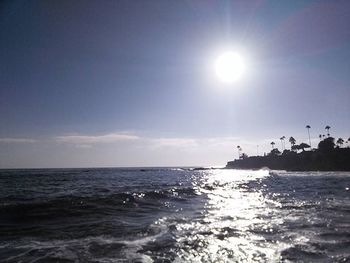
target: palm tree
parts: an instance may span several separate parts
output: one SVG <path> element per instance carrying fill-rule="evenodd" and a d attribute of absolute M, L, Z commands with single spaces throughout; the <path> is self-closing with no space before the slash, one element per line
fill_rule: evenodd
<path fill-rule="evenodd" d="M 294 146 L 296 142 L 296 141 L 292 136 L 291 138 L 290 136 L 289 141 L 291 144 L 291 149 L 293 145 Z"/>
<path fill-rule="evenodd" d="M 312 147 L 311 142 L 309 129 L 312 127 L 310 125 L 306 125 L 306 128 L 308 131 L 309 142 L 310 148 Z"/>
<path fill-rule="evenodd" d="M 341 138 L 338 138 L 337 142 L 335 143 L 339 146 L 337 147 L 341 147 L 344 142 L 345 141 Z"/>
<path fill-rule="evenodd" d="M 322 139 L 322 135 L 320 133 L 319 136 L 320 142 Z"/>
<path fill-rule="evenodd" d="M 330 134 L 329 131 L 331 127 L 327 125 L 325 128 L 327 131 L 327 135 L 329 138 Z"/>
<path fill-rule="evenodd" d="M 285 147 L 284 146 L 284 142 L 285 136 L 283 136 L 280 138 L 281 142 L 281 147 L 282 151 L 283 151 Z"/>
<path fill-rule="evenodd" d="M 273 150 L 274 148 L 275 142 L 272 141 L 270 144 L 271 144 Z"/>
<path fill-rule="evenodd" d="M 238 158 L 240 158 L 241 154 L 240 156 L 240 151 L 241 153 L 242 149 L 239 145 L 237 146 L 238 152 Z"/>

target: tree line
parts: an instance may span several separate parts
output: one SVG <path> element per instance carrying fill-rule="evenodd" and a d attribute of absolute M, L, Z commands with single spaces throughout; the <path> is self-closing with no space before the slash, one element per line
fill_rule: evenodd
<path fill-rule="evenodd" d="M 288 154 L 292 152 L 298 152 L 298 150 L 304 151 L 309 148 L 312 149 L 312 146 L 310 134 L 311 125 L 306 125 L 307 132 L 308 134 L 308 138 L 309 144 L 302 142 L 298 145 L 296 139 L 292 136 L 289 137 L 288 141 L 290 144 L 290 150 L 285 148 L 285 140 L 288 139 L 284 136 L 280 137 L 279 139 L 281 143 L 281 148 L 282 152 L 277 148 L 275 148 L 276 143 L 273 140 L 270 144 L 272 148 L 271 152 L 267 155 L 273 155 Z M 320 148 L 320 144 L 322 148 L 322 142 L 329 144 L 326 148 L 332 148 L 336 147 L 341 148 L 345 144 L 350 143 L 350 137 L 345 140 L 342 138 L 338 138 L 335 142 L 335 139 L 330 135 L 330 131 L 331 127 L 326 124 L 325 129 L 327 133 L 325 134 L 319 134 L 319 138 L 320 142 L 317 148 Z M 239 159 L 243 159 L 249 157 L 245 152 L 244 154 L 242 147 L 238 145 L 237 147 Z M 257 148 L 259 147 L 257 144 Z M 266 153 L 263 154 L 266 155 Z M 258 156 L 258 151 L 257 154 Z"/>

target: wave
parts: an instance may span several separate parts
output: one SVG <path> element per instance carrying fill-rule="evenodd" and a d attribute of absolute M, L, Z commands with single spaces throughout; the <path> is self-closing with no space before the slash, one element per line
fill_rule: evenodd
<path fill-rule="evenodd" d="M 141 231 L 136 232 L 132 234 L 116 235 L 96 235 L 79 238 L 66 238 L 62 239 L 50 238 L 39 239 L 38 237 L 33 238 L 24 238 L 0 244 L 0 262 L 17 262 L 25 259 L 29 262 L 75 262 L 79 261 L 88 262 L 92 261 L 97 262 L 153 262 L 154 254 L 151 258 L 149 254 L 150 249 L 154 251 L 164 249 L 164 244 L 168 243 L 169 246 L 173 246 L 176 241 L 173 236 L 169 233 L 169 226 L 160 220 L 153 223 L 147 226 Z"/>
<path fill-rule="evenodd" d="M 94 170 L 87 169 L 80 172 L 85 176 L 69 176 L 63 175 L 52 177 L 17 177 L 10 185 L 7 177 L 3 182 L 5 186 L 0 198 L 0 261 L 16 262 L 20 261 L 33 262 L 114 262 L 169 262 L 173 261 L 190 262 L 197 258 L 207 262 L 225 261 L 228 257 L 234 261 L 268 261 L 272 262 L 287 261 L 334 261 L 349 260 L 349 207 L 348 198 L 349 176 L 341 177 L 326 173 L 318 173 L 307 174 L 277 171 L 267 176 L 258 171 L 214 171 L 188 172 L 168 169 L 166 173 L 160 173 L 156 170 L 124 174 L 121 170 Z"/>
<path fill-rule="evenodd" d="M 197 195 L 196 190 L 192 188 L 171 188 L 169 189 L 130 193 L 126 192 L 110 194 L 105 194 L 89 196 L 63 196 L 47 200 L 37 199 L 31 200 L 15 199 L 7 200 L 2 199 L 0 206 L 0 223 L 12 223 L 27 222 L 41 220 L 57 219 L 61 217 L 69 217 L 89 215 L 96 213 L 104 215 L 113 214 L 119 211 L 126 211 L 134 208 L 133 212 L 137 212 L 146 208 L 148 210 L 165 208 L 164 205 L 165 202 L 183 202 Z"/>

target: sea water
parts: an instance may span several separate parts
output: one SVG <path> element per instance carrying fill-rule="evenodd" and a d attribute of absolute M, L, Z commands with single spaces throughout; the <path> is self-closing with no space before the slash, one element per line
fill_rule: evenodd
<path fill-rule="evenodd" d="M 103 169 L 49 169 L 27 170 L 0 170 L 0 262 L 350 262 L 350 173 L 340 172 L 302 172 L 231 170 L 211 170 L 197 171 L 187 168 L 164 168 L 138 169 L 107 168 Z"/>

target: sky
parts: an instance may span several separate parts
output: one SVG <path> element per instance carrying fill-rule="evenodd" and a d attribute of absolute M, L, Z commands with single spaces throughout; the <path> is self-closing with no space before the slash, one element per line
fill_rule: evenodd
<path fill-rule="evenodd" d="M 249 155 L 262 154 L 271 150 L 271 140 L 280 148 L 279 138 L 293 136 L 298 143 L 309 141 L 305 125 L 311 125 L 312 147 L 317 147 L 318 135 L 326 133 L 324 127 L 329 124 L 331 136 L 347 139 L 350 135 L 350 1 L 300 1 L 227 1 L 171 0 L 129 1 L 13 1 L 0 1 L 0 168 L 159 166 L 218 166 L 237 157 L 237 144 Z M 214 61 L 217 56 L 228 49 L 237 52 L 245 59 L 246 71 L 240 80 L 229 84 L 220 82 L 214 72 Z"/>

